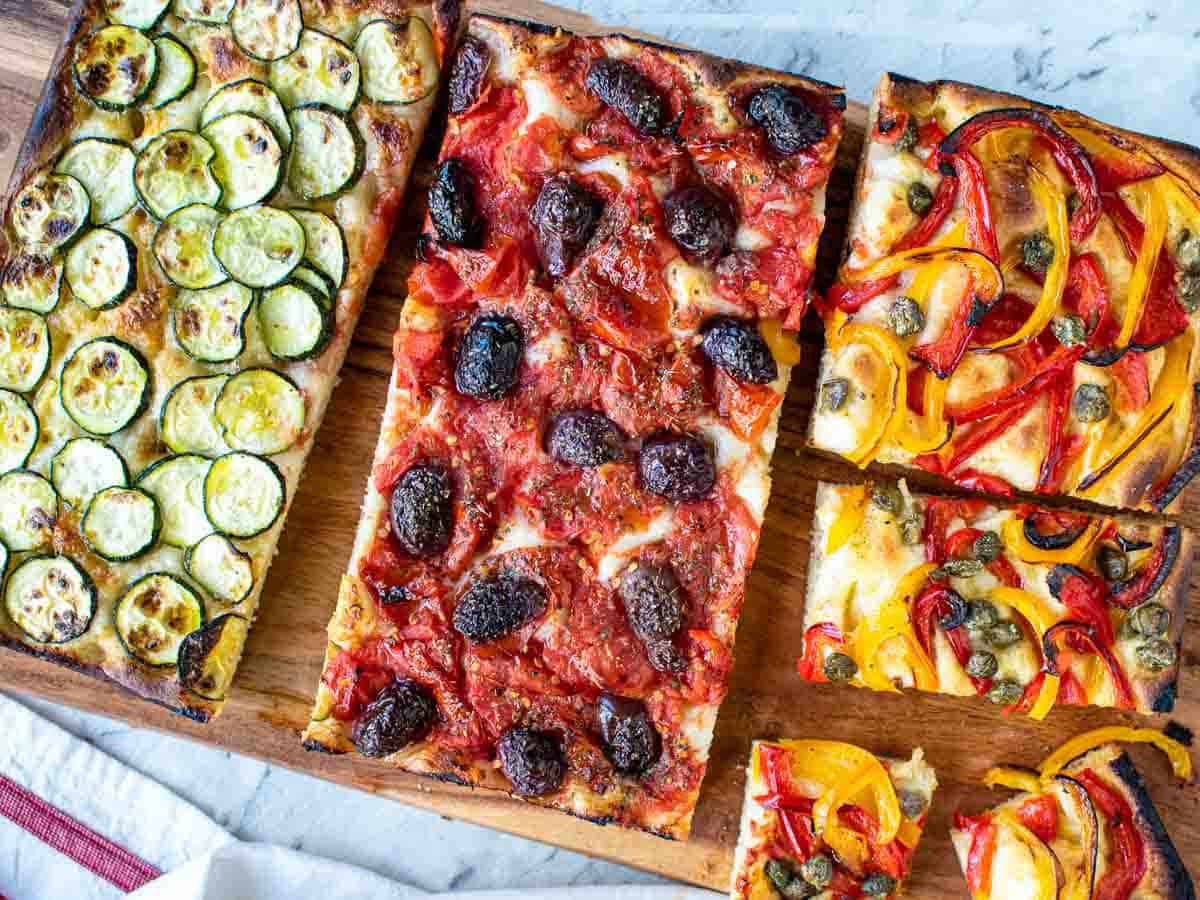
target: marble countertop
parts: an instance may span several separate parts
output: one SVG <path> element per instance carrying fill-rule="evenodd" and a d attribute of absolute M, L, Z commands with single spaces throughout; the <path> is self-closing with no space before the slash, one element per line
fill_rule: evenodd
<path fill-rule="evenodd" d="M 569 4 L 605 23 L 659 34 L 674 41 L 843 84 L 852 98 L 866 101 L 879 72 L 887 69 L 923 79 L 948 78 L 969 81 L 1076 108 L 1113 123 L 1183 141 L 1200 143 L 1200 60 L 1194 52 L 1200 33 L 1200 6 L 1192 0 L 1141 3 L 1128 0 L 1091 0 L 1085 4 L 1030 4 L 1001 0 L 882 0 L 736 3 L 732 0 L 577 0 Z M 386 876 L 429 890 L 653 882 L 653 876 L 423 812 L 257 762 L 42 702 L 25 701 L 43 714 L 186 798 L 242 839 L 276 843 L 370 868 Z M 347 832 L 345 821 L 367 822 L 380 840 L 364 840 L 361 831 Z"/>

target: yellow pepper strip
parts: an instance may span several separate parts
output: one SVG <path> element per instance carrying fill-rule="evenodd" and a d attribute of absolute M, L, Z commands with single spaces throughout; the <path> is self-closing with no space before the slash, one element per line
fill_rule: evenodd
<path fill-rule="evenodd" d="M 1054 900 L 1057 896 L 1057 877 L 1054 859 L 1048 847 L 1007 809 L 999 809 L 994 816 L 994 821 L 1006 828 L 1023 844 L 1027 847 L 1033 857 L 1037 887 L 1036 900 Z"/>
<path fill-rule="evenodd" d="M 813 806 L 813 829 L 815 834 L 827 843 L 837 856 L 854 871 L 861 871 L 869 853 L 866 837 L 851 829 L 841 825 L 837 817 L 837 810 L 854 796 L 864 790 L 881 776 L 890 788 L 891 783 L 878 760 L 864 764 L 851 778 L 841 780 L 824 790 Z M 896 806 L 897 826 L 899 817 L 898 802 Z"/>
<path fill-rule="evenodd" d="M 827 555 L 835 553 L 839 549 L 859 530 L 865 514 L 868 497 L 867 485 L 856 485 L 841 490 L 841 508 L 826 535 L 825 551 Z"/>
<path fill-rule="evenodd" d="M 1040 598 L 1029 592 L 1019 589 L 1000 585 L 992 591 L 993 599 L 1011 607 L 1023 616 L 1034 628 L 1039 644 L 1046 631 L 1055 624 L 1056 617 Z M 1032 719 L 1039 720 L 1044 719 L 1056 701 L 1060 680 L 1059 676 L 1046 673 L 1038 696 L 1029 714 Z"/>
<path fill-rule="evenodd" d="M 934 244 L 899 252 L 883 258 L 862 269 L 845 270 L 842 275 L 842 281 L 849 283 L 889 278 L 907 269 L 940 261 L 964 265 L 971 270 L 975 278 L 975 286 L 977 294 L 990 300 L 998 298 L 1003 290 L 1003 278 L 999 269 L 987 256 L 976 251 L 960 248 L 939 246 Z"/>
<path fill-rule="evenodd" d="M 890 368 L 892 383 L 892 406 L 886 415 L 877 417 L 878 428 L 875 436 L 847 456 L 850 461 L 861 468 L 865 468 L 891 439 L 907 407 L 907 361 L 903 350 L 893 335 L 877 326 L 855 322 L 847 322 L 833 337 L 830 344 L 831 349 L 836 355 L 851 343 L 863 343 L 877 353 Z"/>
<path fill-rule="evenodd" d="M 938 679 L 932 662 L 928 657 L 913 632 L 909 611 L 911 599 L 924 585 L 935 565 L 928 563 L 913 568 L 901 578 L 893 594 L 880 607 L 875 617 L 862 623 L 854 633 L 853 644 L 863 683 L 873 690 L 885 692 L 900 692 L 878 667 L 877 654 L 885 642 L 894 638 L 900 638 L 906 645 L 906 657 L 913 671 L 916 685 L 920 690 L 937 691 Z"/>
<path fill-rule="evenodd" d="M 1098 746 L 1111 742 L 1134 743 L 1150 743 L 1162 750 L 1169 758 L 1175 776 L 1185 782 L 1190 781 L 1193 771 L 1192 761 L 1187 747 L 1156 729 L 1121 726 L 1107 726 L 1088 731 L 1067 741 L 1044 760 L 1039 770 L 1042 781 L 1047 781 L 1059 773 L 1071 761 Z"/>
<path fill-rule="evenodd" d="M 927 307 L 929 294 L 946 269 L 954 262 L 949 259 L 938 259 L 920 268 L 906 293 L 912 299 L 925 311 Z M 965 247 L 967 239 L 966 232 L 967 226 L 965 220 L 952 228 L 941 238 L 929 246 L 936 248 Z"/>
<path fill-rule="evenodd" d="M 1043 785 L 1038 775 L 1030 771 L 1008 767 L 992 767 L 987 770 L 983 778 L 983 784 L 989 788 L 1000 787 L 1031 793 L 1039 793 L 1042 789 Z"/>
<path fill-rule="evenodd" d="M 1066 283 L 1070 252 L 1069 229 L 1065 197 L 1040 170 L 1031 165 L 1028 169 L 1032 193 L 1046 214 L 1048 237 L 1054 248 L 1054 256 L 1046 273 L 1040 298 L 1028 320 L 1015 333 L 988 346 L 988 350 L 1000 350 L 1023 343 L 1039 335 L 1050 322 L 1060 307 Z"/>
<path fill-rule="evenodd" d="M 915 820 L 905 817 L 902 820 L 896 836 L 899 841 L 906 847 L 913 848 L 919 843 L 922 834 L 921 829 Z"/>
<path fill-rule="evenodd" d="M 775 360 L 782 365 L 793 366 L 799 363 L 801 359 L 801 351 L 800 346 L 793 335 L 786 334 L 779 319 L 761 319 L 758 324 L 759 330 L 764 340 L 770 349 Z"/>
<path fill-rule="evenodd" d="M 1022 561 L 1029 563 L 1061 563 L 1081 566 L 1088 557 L 1095 542 L 1102 530 L 1102 521 L 1094 518 L 1089 522 L 1084 531 L 1071 545 L 1057 550 L 1042 549 L 1029 542 L 1024 533 L 1024 520 L 1013 517 L 1005 522 L 1002 528 L 1002 534 L 1006 548 Z"/>
<path fill-rule="evenodd" d="M 1151 278 L 1165 242 L 1168 220 L 1166 205 L 1160 184 L 1161 176 L 1148 182 L 1131 184 L 1128 189 L 1138 199 L 1145 221 L 1143 238 L 1136 263 L 1128 283 L 1122 327 L 1115 344 L 1116 348 L 1125 348 L 1130 342 L 1143 310 Z"/>

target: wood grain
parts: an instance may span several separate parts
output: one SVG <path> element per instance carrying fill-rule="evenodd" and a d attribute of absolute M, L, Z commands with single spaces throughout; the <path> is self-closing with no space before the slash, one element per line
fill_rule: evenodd
<path fill-rule="evenodd" d="M 806 685 L 793 672 L 800 643 L 809 531 L 816 479 L 856 479 L 854 470 L 810 454 L 803 447 L 819 353 L 819 329 L 813 326 L 802 335 L 805 353 L 786 402 L 774 470 L 774 489 L 742 619 L 731 688 L 720 718 L 691 840 L 686 845 L 593 825 L 491 795 L 418 779 L 354 757 L 328 757 L 303 751 L 298 741 L 320 673 L 325 627 L 349 552 L 384 402 L 391 345 L 420 211 L 414 199 L 381 270 L 289 518 L 231 699 L 215 724 L 199 726 L 106 685 L 25 656 L 0 651 L 0 685 L 225 748 L 437 812 L 723 890 L 735 843 L 748 748 L 752 737 L 819 736 L 853 741 L 880 753 L 906 756 L 913 746 L 923 746 L 941 781 L 925 839 L 916 857 L 910 895 L 921 899 L 966 895 L 948 839 L 949 818 L 956 806 L 976 811 L 991 801 L 977 779 L 994 762 L 1033 765 L 1066 734 L 1133 719 L 1110 711 L 1059 709 L 1044 723 L 1004 718 L 987 703 L 926 695 L 885 696 L 839 687 Z M 0 174 L 6 180 L 65 22 L 66 5 L 46 0 L 0 0 Z M 1166 765 L 1150 751 L 1133 751 L 1185 862 L 1200 861 L 1200 790 L 1171 783 Z M 827 278 L 838 255 L 865 116 L 862 105 L 851 104 L 842 151 L 830 190 L 830 225 L 821 245 Z M 1200 611 L 1190 609 L 1176 719 L 1200 730 L 1200 674 L 1194 634 L 1200 634 Z M 488 8 L 586 28 L 587 19 L 521 0 Z M 1200 507 L 1193 496 L 1182 518 L 1190 526 L 1200 525 Z"/>

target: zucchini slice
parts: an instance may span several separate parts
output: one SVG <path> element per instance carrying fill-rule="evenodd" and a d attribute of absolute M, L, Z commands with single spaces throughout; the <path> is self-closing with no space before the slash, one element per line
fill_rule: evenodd
<path fill-rule="evenodd" d="M 229 378 L 216 401 L 214 415 L 226 443 L 233 449 L 268 455 L 284 452 L 299 439 L 305 424 L 305 400 L 297 386 L 284 375 L 268 368 L 251 368 Z"/>
<path fill-rule="evenodd" d="M 35 472 L 19 469 L 0 476 L 0 539 L 11 552 L 21 552 L 42 549 L 50 545 L 59 510 L 58 496 L 50 482 Z"/>
<path fill-rule="evenodd" d="M 177 343 L 189 356 L 202 363 L 221 363 L 235 360 L 243 351 L 245 344 L 245 321 L 253 301 L 253 291 L 235 282 L 227 282 L 219 286 L 200 291 L 180 291 L 171 308 L 171 322 Z"/>
<path fill-rule="evenodd" d="M 11 308 L 0 308 L 0 387 L 26 394 L 35 388 L 48 368 L 51 352 L 51 339 L 45 319 L 33 310 Z"/>
<path fill-rule="evenodd" d="M 106 0 L 105 6 L 110 22 L 145 31 L 151 29 L 162 19 L 170 0 Z"/>
<path fill-rule="evenodd" d="M 281 147 L 286 151 L 290 146 L 292 138 L 291 129 L 285 109 L 275 92 L 263 82 L 248 78 L 224 86 L 214 93 L 205 104 L 201 112 L 200 123 L 202 129 L 216 119 L 234 112 L 244 112 L 258 117 L 267 122 Z"/>
<path fill-rule="evenodd" d="M 234 614 L 224 614 L 186 637 L 180 646 L 178 656 L 178 666 L 180 685 L 205 699 L 216 701 L 223 700 L 233 679 L 249 627 L 248 619 Z"/>
<path fill-rule="evenodd" d="M 335 293 L 341 288 L 346 273 L 347 261 L 347 247 L 341 227 L 334 219 L 318 211 L 292 208 L 291 212 L 303 226 L 306 236 L 305 260 L 311 264 L 330 279 Z"/>
<path fill-rule="evenodd" d="M 249 113 L 233 112 L 213 120 L 203 128 L 203 134 L 217 151 L 212 170 L 223 188 L 222 203 L 225 208 L 233 210 L 252 205 L 271 195 L 277 188 L 282 178 L 284 153 L 269 124 L 264 120 Z"/>
<path fill-rule="evenodd" d="M 213 530 L 204 511 L 204 482 L 210 466 L 210 461 L 196 454 L 181 454 L 164 458 L 152 464 L 138 476 L 137 485 L 152 495 L 158 503 L 162 518 L 161 540 L 168 545 L 183 549 L 192 545 Z"/>
<path fill-rule="evenodd" d="M 332 317 L 327 314 L 327 308 L 320 294 L 307 284 L 293 280 L 264 292 L 259 301 L 257 312 L 263 340 L 269 352 L 277 358 L 290 361 L 306 360 L 319 355 L 328 344 L 332 331 Z"/>
<path fill-rule="evenodd" d="M 63 366 L 60 384 L 60 394 L 63 408 L 78 426 L 93 435 L 106 436 L 119 432 L 144 411 L 150 392 L 149 368 L 143 356 L 133 347 L 113 337 L 105 337 L 92 340 L 78 347 Z"/>
<path fill-rule="evenodd" d="M 107 224 L 125 216 L 136 204 L 138 199 L 132 182 L 136 155 L 128 144 L 111 138 L 89 137 L 74 142 L 64 150 L 55 166 L 54 172 L 75 177 L 85 189 L 91 200 L 91 223 L 98 225 Z"/>
<path fill-rule="evenodd" d="M 211 206 L 197 203 L 175 210 L 159 225 L 152 242 L 153 252 L 166 278 L 178 287 L 195 290 L 213 287 L 228 279 L 212 250 L 212 239 L 223 214 Z"/>
<path fill-rule="evenodd" d="M 233 10 L 235 0 L 174 0 L 172 7 L 172 12 L 181 18 L 211 24 L 222 24 L 228 21 Z"/>
<path fill-rule="evenodd" d="M 55 454 L 50 463 L 50 478 L 61 499 L 76 509 L 83 509 L 96 493 L 110 487 L 123 487 L 128 485 L 129 477 L 125 462 L 115 449 L 97 439 L 88 437 L 78 437 L 70 440 Z"/>
<path fill-rule="evenodd" d="M 147 34 L 127 25 L 115 24 L 102 27 L 82 39 L 76 47 L 73 66 L 76 83 L 80 91 L 102 109 L 113 111 L 121 111 L 139 102 L 147 95 L 157 76 L 158 59 L 155 44 Z"/>
<path fill-rule="evenodd" d="M 0 585 L 2 585 L 4 577 L 6 573 L 10 556 L 9 552 L 6 546 L 0 540 Z"/>
<path fill-rule="evenodd" d="M 208 598 L 226 609 L 239 605 L 249 597 L 254 584 L 252 560 L 250 556 L 237 548 L 227 537 L 214 533 L 207 536 L 186 551 L 183 561 L 184 568 L 188 575 L 207 592 Z"/>
<path fill-rule="evenodd" d="M 36 444 L 40 433 L 39 421 L 30 405 L 21 395 L 11 391 L 0 389 L 0 473 L 6 472 L 24 467 Z"/>
<path fill-rule="evenodd" d="M 90 218 L 91 199 L 84 185 L 75 177 L 64 174 L 52 174 L 43 172 L 21 188 L 12 203 L 10 215 L 12 225 L 19 239 L 32 248 L 50 250 L 64 246 L 77 235 Z"/>
<path fill-rule="evenodd" d="M 426 23 L 415 15 L 396 20 L 376 19 L 362 28 L 355 43 L 355 50 L 363 69 L 363 86 L 365 95 L 374 102 L 387 104 L 409 104 L 423 99 L 436 89 L 440 71 L 433 34 Z"/>
<path fill-rule="evenodd" d="M 126 651 L 134 658 L 150 666 L 161 668 L 171 667 L 176 664 L 180 646 L 185 637 L 204 624 L 204 611 L 199 595 L 177 578 L 167 573 L 157 572 L 142 577 L 132 584 L 116 603 L 113 613 L 115 629 Z"/>
<path fill-rule="evenodd" d="M 286 491 L 283 476 L 275 465 L 267 459 L 245 452 L 232 452 L 213 461 L 204 485 L 205 509 L 214 528 L 226 536 L 246 539 L 254 537 L 268 530 L 280 516 L 285 505 Z"/>
<path fill-rule="evenodd" d="M 349 189 L 360 177 L 365 161 L 365 150 L 361 138 L 352 124 L 334 109 L 316 104 L 296 108 L 288 115 L 294 138 L 288 166 L 288 184 L 297 195 L 310 200 L 330 196 Z"/>
<path fill-rule="evenodd" d="M 285 57 L 297 48 L 303 27 L 303 20 L 299 0 L 237 0 L 230 19 L 232 34 L 237 44 L 248 56 L 261 61 L 269 62 Z"/>
<path fill-rule="evenodd" d="M 155 544 L 161 528 L 161 521 L 157 505 L 153 497 L 141 489 L 115 486 L 102 490 L 95 495 L 88 506 L 80 526 L 82 536 L 93 553 L 110 562 L 122 562 L 134 559 L 147 553 Z"/>
<path fill-rule="evenodd" d="M 190 50 L 173 36 L 166 34 L 155 37 L 154 42 L 158 56 L 158 76 L 144 103 L 151 108 L 158 109 L 180 98 L 194 87 L 196 78 L 196 61 Z"/>
<path fill-rule="evenodd" d="M 107 227 L 99 227 L 90 231 L 70 248 L 67 254 L 65 272 L 67 282 L 75 298 L 91 309 L 99 311 L 114 308 L 124 301 L 137 286 L 137 273 L 136 269 L 137 251 L 130 239 L 123 234 Z"/>
<path fill-rule="evenodd" d="M 24 560 L 8 579 L 5 589 L 5 607 L 10 618 L 29 638 L 38 643 L 55 644 L 65 643 L 79 637 L 87 631 L 95 615 L 97 604 L 97 594 L 93 583 L 85 571 L 69 558 L 62 556 L 39 556 Z"/>
<path fill-rule="evenodd" d="M 216 206 L 221 198 L 221 187 L 212 173 L 211 166 L 216 151 L 204 137 L 196 133 L 183 130 L 173 130 L 162 133 L 149 141 L 138 156 L 135 164 L 133 182 L 143 206 L 157 219 L 162 220 L 178 209 L 196 203 Z"/>
<path fill-rule="evenodd" d="M 50 256 L 38 253 L 19 253 L 8 262 L 1 280 L 5 305 L 45 314 L 51 312 L 59 302 L 64 265 L 61 255 Z"/>
<path fill-rule="evenodd" d="M 247 287 L 256 288 L 267 288 L 283 282 L 303 258 L 306 244 L 304 229 L 291 213 L 266 206 L 252 206 L 232 212 L 219 224 L 214 235 L 213 246 L 216 257 L 230 277 Z"/>
<path fill-rule="evenodd" d="M 270 83 L 285 106 L 291 108 L 308 103 L 317 102 L 347 113 L 353 106 L 358 95 L 360 83 L 360 66 L 353 50 L 338 39 L 319 31 L 305 28 L 301 34 L 298 47 L 289 55 L 272 63 L 270 69 Z"/>
<path fill-rule="evenodd" d="M 159 422 L 160 436 L 166 446 L 175 453 L 189 453 L 210 456 L 220 455 L 228 450 L 215 425 L 214 416 L 215 402 L 228 377 L 224 375 L 189 377 L 174 386 L 164 400 Z"/>
<path fill-rule="evenodd" d="M 316 291 L 320 298 L 322 307 L 327 311 L 332 308 L 332 298 L 333 294 L 332 281 L 323 273 L 307 262 L 302 262 L 292 274 L 291 281 L 300 282 Z"/>

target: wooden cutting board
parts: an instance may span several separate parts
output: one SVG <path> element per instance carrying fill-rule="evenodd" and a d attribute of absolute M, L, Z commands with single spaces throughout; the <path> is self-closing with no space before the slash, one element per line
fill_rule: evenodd
<path fill-rule="evenodd" d="M 1004 716 L 980 701 L 912 694 L 896 696 L 801 682 L 793 668 L 801 643 L 805 577 L 816 480 L 856 479 L 854 470 L 809 454 L 803 447 L 820 349 L 820 333 L 813 322 L 803 336 L 804 360 L 794 371 L 774 463 L 774 487 L 741 623 L 731 687 L 720 717 L 691 840 L 684 844 L 594 825 L 484 792 L 475 792 L 398 773 L 356 756 L 334 758 L 302 751 L 299 740 L 321 670 L 325 628 L 350 549 L 385 399 L 392 335 L 402 302 L 426 179 L 419 174 L 410 210 L 380 272 L 293 506 L 229 703 L 215 724 L 197 725 L 103 683 L 9 651 L 0 651 L 0 685 L 234 751 L 437 812 L 725 891 L 739 822 L 746 759 L 751 738 L 816 736 L 852 741 L 879 753 L 907 756 L 913 746 L 922 746 L 942 781 L 910 884 L 911 897 L 965 896 L 966 890 L 947 835 L 955 808 L 978 811 L 991 799 L 977 781 L 988 766 L 1000 762 L 1034 765 L 1066 736 L 1100 725 L 1134 720 L 1113 711 L 1058 709 L 1044 724 Z M 67 19 L 63 0 L 32 0 L 8 5 L 0 36 L 0 177 L 6 182 Z M 1171 782 L 1167 765 L 1151 751 L 1133 750 L 1183 858 L 1200 878 L 1200 789 Z M 829 190 L 829 222 L 821 253 L 826 281 L 835 268 L 867 112 L 852 102 L 838 165 Z M 1200 609 L 1190 609 L 1176 719 L 1200 731 Z M 488 3 L 488 10 L 580 28 L 596 26 L 581 16 L 523 0 Z M 1200 527 L 1200 502 L 1193 496 L 1182 520 Z"/>

